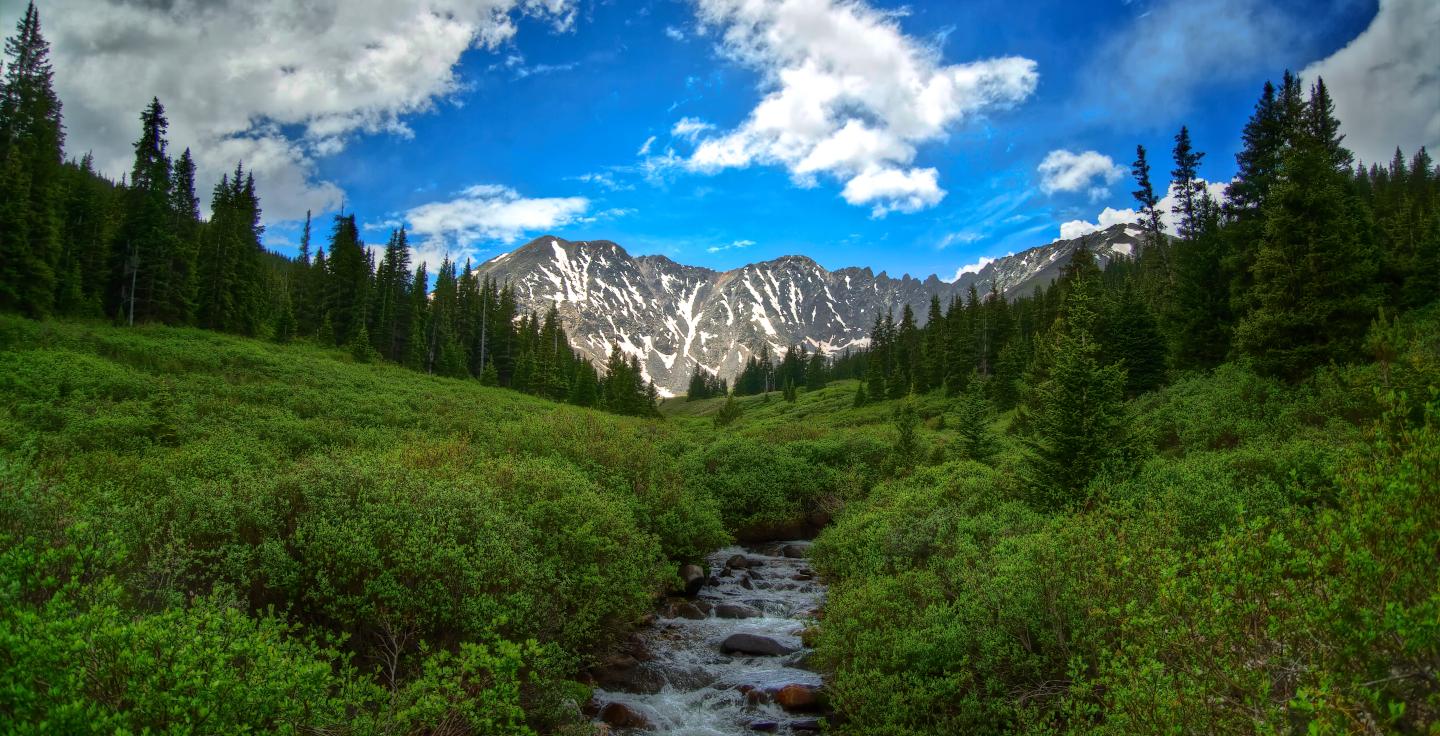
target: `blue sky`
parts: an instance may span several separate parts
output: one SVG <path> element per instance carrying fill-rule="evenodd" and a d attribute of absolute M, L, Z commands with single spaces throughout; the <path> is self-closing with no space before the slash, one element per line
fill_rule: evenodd
<path fill-rule="evenodd" d="M 1214 182 L 1229 179 L 1241 128 L 1264 81 L 1287 69 L 1375 67 L 1382 49 L 1350 62 L 1342 50 L 1379 21 L 1435 17 L 1425 0 L 1293 0 L 1163 0 L 847 3 L 830 0 L 719 0 L 628 2 L 488 0 L 437 14 L 432 4 L 355 2 L 326 13 L 272 1 L 226 4 L 187 19 L 201 28 L 183 73 L 143 75 L 122 93 L 106 89 L 106 66 L 168 61 L 157 45 L 166 21 L 142 2 L 73 0 L 46 4 L 73 154 L 82 145 L 122 172 L 130 119 L 113 113 L 148 98 L 147 79 L 171 109 L 173 144 L 197 147 L 202 166 L 245 157 L 258 171 L 271 248 L 293 253 L 299 213 L 313 207 L 322 235 L 340 202 L 367 225 L 366 241 L 383 242 L 391 225 L 408 224 L 428 260 L 444 252 L 485 260 L 546 232 L 572 239 L 610 239 L 636 254 L 662 253 L 680 262 L 722 269 L 793 253 L 809 254 L 826 267 L 861 266 L 951 279 L 960 266 L 1054 240 L 1062 230 L 1132 206 L 1128 169 L 1137 142 L 1150 149 L 1156 169 L 1168 172 L 1171 136 L 1184 123 L 1206 155 L 1201 175 Z M 1360 152 L 1431 142 L 1435 126 L 1422 104 L 1412 127 L 1361 131 Z M 233 50 L 211 36 L 223 21 L 273 27 L 274 47 Z M 106 60 L 92 41 L 128 25 L 152 38 Z M 18 15 L 19 0 L 2 0 L 7 16 Z M 94 20 L 77 19 L 74 6 L 86 6 Z M 206 52 L 227 63 L 194 62 Z M 1372 47 L 1397 47 L 1383 36 Z"/>

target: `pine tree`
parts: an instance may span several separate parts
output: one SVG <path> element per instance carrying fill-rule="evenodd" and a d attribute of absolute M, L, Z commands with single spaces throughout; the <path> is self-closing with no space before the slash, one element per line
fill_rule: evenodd
<path fill-rule="evenodd" d="M 379 358 L 370 340 L 367 328 L 362 320 L 350 341 L 349 347 L 352 358 L 357 362 L 364 363 L 369 363 Z"/>
<path fill-rule="evenodd" d="M 824 356 L 817 350 L 807 362 L 805 372 L 805 385 L 807 391 L 817 391 L 823 389 L 826 384 L 826 366 Z"/>
<path fill-rule="evenodd" d="M 1286 154 L 1265 211 L 1265 231 L 1253 266 L 1254 282 L 1248 300 L 1253 307 L 1237 329 L 1236 338 L 1241 350 L 1263 373 L 1296 379 L 1331 361 L 1345 363 L 1360 356 L 1360 341 L 1379 304 L 1375 280 L 1378 269 L 1376 254 L 1367 246 L 1365 213 L 1348 184 L 1349 152 L 1339 151 L 1338 127 L 1322 84 L 1317 83 L 1308 107 L 1306 127 Z"/>
<path fill-rule="evenodd" d="M 1133 397 L 1159 387 L 1164 382 L 1166 363 L 1166 345 L 1155 317 L 1146 303 L 1128 281 L 1107 301 L 1103 337 L 1105 362 L 1122 364 L 1127 373 L 1126 396 Z"/>
<path fill-rule="evenodd" d="M 740 417 L 743 412 L 741 407 L 733 395 L 729 395 L 722 406 L 713 417 L 713 421 L 716 427 L 722 427 L 730 425 Z"/>
<path fill-rule="evenodd" d="M 1131 168 L 1137 187 L 1131 194 L 1140 206 L 1141 226 L 1145 236 L 1144 244 L 1139 256 L 1149 289 L 1156 298 L 1162 298 L 1166 289 L 1175 282 L 1170 244 L 1163 231 L 1162 216 L 1159 207 L 1160 200 L 1152 184 L 1146 150 L 1143 145 L 1137 145 L 1137 157 Z"/>
<path fill-rule="evenodd" d="M 153 100 L 141 116 L 142 136 L 134 145 L 136 154 L 125 203 L 125 216 L 113 253 L 117 260 L 114 270 L 116 287 L 113 304 L 121 320 L 127 323 L 172 317 L 164 306 L 170 302 L 171 269 L 177 244 L 170 207 L 172 197 L 171 162 L 166 152 L 168 122 L 158 98 Z"/>
<path fill-rule="evenodd" d="M 998 440 L 990 425 L 994 417 L 994 408 L 987 396 L 986 380 L 976 372 L 971 377 L 965 390 L 958 395 L 955 403 L 956 429 L 959 440 L 959 449 L 965 458 L 984 463 L 989 463 L 998 450 Z"/>
<path fill-rule="evenodd" d="M 912 399 L 907 398 L 895 407 L 892 416 L 892 421 L 896 431 L 896 440 L 891 452 L 891 462 L 896 469 L 902 472 L 914 466 L 920 455 L 920 450 L 918 434 L 919 415 Z"/>
<path fill-rule="evenodd" d="M 16 35 L 5 41 L 4 77 L 0 84 L 0 309 L 18 310 L 37 317 L 52 312 L 56 290 L 55 267 L 60 251 L 62 149 L 64 141 L 60 101 L 53 91 L 53 73 L 49 60 L 49 45 L 42 36 L 38 11 L 32 1 L 17 26 Z"/>
<path fill-rule="evenodd" d="M 1175 137 L 1173 153 L 1175 168 L 1172 172 L 1172 183 L 1177 201 L 1171 211 L 1178 217 L 1176 231 L 1182 240 L 1192 240 L 1198 234 L 1200 227 L 1202 200 L 1206 191 L 1203 183 L 1198 177 L 1198 168 L 1205 154 L 1193 150 L 1187 126 L 1183 126 Z"/>
<path fill-rule="evenodd" d="M 857 387 L 852 406 L 856 408 L 864 406 L 868 401 L 865 382 L 860 382 Z"/>
<path fill-rule="evenodd" d="M 1103 363 L 1102 347 L 1095 335 L 1098 320 L 1095 278 L 1079 278 L 1066 285 L 1059 317 L 1050 334 L 1041 369 L 1032 372 L 1032 383 L 1024 410 L 1028 456 L 1024 472 L 1034 505 L 1046 509 L 1064 508 L 1082 500 L 1084 489 L 1105 464 L 1118 458 L 1126 443 L 1123 419 L 1123 397 L 1127 373 L 1119 365 Z"/>

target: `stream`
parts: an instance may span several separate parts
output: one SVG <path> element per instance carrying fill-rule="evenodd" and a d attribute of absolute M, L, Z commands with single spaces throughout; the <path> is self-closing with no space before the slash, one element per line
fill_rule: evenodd
<path fill-rule="evenodd" d="M 810 543 L 796 541 L 726 547 L 708 557 L 709 581 L 692 600 L 672 599 L 661 606 L 653 623 L 633 635 L 625 653 L 613 659 L 600 674 L 594 695 L 601 721 L 611 724 L 615 734 L 664 734 L 675 736 L 734 736 L 759 733 L 804 734 L 819 732 L 816 696 L 822 678 L 803 666 L 811 651 L 801 643 L 800 632 L 812 623 L 824 599 L 824 585 L 816 580 L 805 557 Z"/>

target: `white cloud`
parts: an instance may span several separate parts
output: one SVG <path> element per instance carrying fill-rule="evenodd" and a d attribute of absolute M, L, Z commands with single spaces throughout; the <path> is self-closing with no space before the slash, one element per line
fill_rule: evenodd
<path fill-rule="evenodd" d="M 722 53 L 761 72 L 764 96 L 742 124 L 727 133 L 703 140 L 686 161 L 687 168 L 705 173 L 757 164 L 785 166 L 800 186 L 815 186 L 818 173 L 846 183 L 843 194 L 851 204 L 870 205 L 875 216 L 891 212 L 913 212 L 938 203 L 946 193 L 938 185 L 935 169 L 913 167 L 918 145 L 943 139 L 954 125 L 985 112 L 1018 104 L 1032 93 L 1039 78 L 1033 60 L 1009 57 L 945 66 L 935 47 L 904 35 L 893 13 L 878 12 L 861 3 L 838 0 L 699 0 L 697 11 L 702 30 L 717 32 Z"/>
<path fill-rule="evenodd" d="M 972 264 L 961 266 L 949 281 L 953 282 L 970 273 L 978 273 L 986 266 L 996 260 L 995 258 L 984 257 L 980 257 L 978 261 Z"/>
<path fill-rule="evenodd" d="M 667 25 L 664 30 L 665 35 L 670 39 L 681 42 L 685 41 L 687 37 L 685 32 L 681 29 L 677 27 Z"/>
<path fill-rule="evenodd" d="M 715 253 L 733 249 L 745 248 L 754 245 L 756 241 L 748 240 L 737 240 L 726 245 L 712 246 L 705 249 L 709 253 Z"/>
<path fill-rule="evenodd" d="M 1387 163 L 1398 145 L 1409 155 L 1422 146 L 1440 150 L 1440 46 L 1435 35 L 1440 26 L 1440 4 L 1432 0 L 1381 0 L 1378 13 L 1368 28 L 1337 53 L 1306 68 L 1301 75 L 1308 81 L 1322 76 L 1333 97 L 1348 147 L 1363 161 Z"/>
<path fill-rule="evenodd" d="M 643 157 L 648 155 L 657 138 L 657 137 L 653 135 L 648 137 L 637 151 L 637 155 Z"/>
<path fill-rule="evenodd" d="M 1130 4 L 1137 17 L 1127 27 L 1115 29 L 1086 66 L 1083 96 L 1090 104 L 1092 112 L 1107 119 L 1153 125 L 1158 110 L 1179 118 L 1191 110 L 1198 93 L 1207 85 L 1251 79 L 1256 71 L 1270 75 L 1292 60 L 1297 48 L 1304 45 L 1317 16 L 1329 12 L 1329 7 L 1321 1 L 1305 4 L 1304 16 L 1289 16 L 1279 4 L 1261 0 L 1158 0 L 1151 5 Z"/>
<path fill-rule="evenodd" d="M 53 49 L 57 91 L 64 102 L 69 151 L 93 151 L 99 168 L 116 176 L 130 169 L 133 141 L 139 134 L 138 114 L 154 95 L 167 106 L 172 149 L 192 148 L 200 165 L 202 193 L 241 157 L 256 176 L 267 221 L 299 219 L 307 209 L 324 210 L 337 205 L 343 194 L 334 183 L 317 180 L 315 160 L 338 153 L 355 134 L 385 132 L 408 135 L 404 117 L 425 111 L 464 88 L 454 71 L 462 53 L 471 48 L 496 48 L 516 35 L 516 14 L 540 15 L 567 29 L 574 20 L 573 0 L 314 0 L 300 4 L 286 0 L 89 0 L 56 0 L 45 5 L 43 23 Z"/>
<path fill-rule="evenodd" d="M 978 233 L 969 231 L 964 231 L 946 234 L 936 245 L 936 248 L 942 250 L 952 245 L 959 244 L 971 244 L 979 241 L 983 239 L 982 235 Z"/>
<path fill-rule="evenodd" d="M 1073 220 L 1060 224 L 1060 239 L 1074 239 L 1119 224 L 1140 222 L 1140 212 L 1132 208 L 1118 209 L 1106 207 L 1099 214 L 1094 223 L 1084 220 Z M 1174 234 L 1178 218 L 1171 212 L 1178 201 L 1172 184 L 1168 193 L 1157 205 L 1161 212 L 1162 227 L 1167 233 Z M 1223 201 L 1228 182 L 1206 182 L 1202 179 L 1211 197 L 1218 202 Z"/>
<path fill-rule="evenodd" d="M 575 177 L 570 177 L 575 180 L 596 185 L 608 191 L 626 191 L 633 190 L 634 186 L 630 184 L 617 181 L 612 173 L 608 172 L 591 172 Z"/>
<path fill-rule="evenodd" d="M 482 184 L 469 187 L 450 200 L 424 204 L 403 213 L 403 220 L 409 223 L 413 234 L 432 248 L 444 248 L 459 252 L 470 252 L 477 243 L 487 241 L 513 243 L 525 234 L 548 230 L 583 220 L 591 201 L 583 197 L 526 198 L 511 188 L 499 185 Z"/>
<path fill-rule="evenodd" d="M 692 142 L 705 133 L 716 128 L 713 124 L 691 117 L 684 117 L 675 123 L 671 131 L 672 137 L 688 139 Z"/>
<path fill-rule="evenodd" d="M 861 171 L 848 181 L 842 191 L 843 198 L 851 204 L 860 205 L 873 202 L 872 217 L 882 217 L 891 212 L 913 213 L 936 204 L 945 196 L 945 191 L 938 186 L 938 171 L 934 168 L 913 168 L 905 170 L 875 166 Z"/>
<path fill-rule="evenodd" d="M 1048 194 L 1089 190 L 1092 200 L 1102 198 L 1108 194 L 1106 186 L 1096 186 L 1097 180 L 1105 185 L 1113 184 L 1126 175 L 1126 169 L 1116 164 L 1110 157 L 1092 150 L 1077 153 L 1064 149 L 1050 151 L 1037 168 L 1041 176 L 1041 190 Z"/>

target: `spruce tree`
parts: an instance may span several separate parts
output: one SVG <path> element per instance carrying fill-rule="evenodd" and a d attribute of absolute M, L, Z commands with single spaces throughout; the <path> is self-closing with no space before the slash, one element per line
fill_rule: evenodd
<path fill-rule="evenodd" d="M 998 449 L 998 440 L 990 425 L 994 418 L 994 408 L 987 396 L 987 381 L 976 372 L 971 376 L 967 386 L 957 397 L 955 402 L 956 430 L 959 440 L 959 449 L 965 458 L 984 463 L 991 462 Z"/>
<path fill-rule="evenodd" d="M 1348 184 L 1349 153 L 1339 148 L 1339 131 L 1322 83 L 1317 83 L 1308 107 L 1305 127 L 1286 154 L 1265 210 L 1265 234 L 1257 251 L 1249 299 L 1252 309 L 1238 327 L 1236 337 L 1241 352 L 1251 358 L 1260 372 L 1295 380 L 1332 361 L 1343 363 L 1361 357 L 1360 342 L 1379 305 L 1375 277 L 1378 271 L 1377 257 L 1367 243 L 1365 212 Z"/>
<path fill-rule="evenodd" d="M 1150 293 L 1158 300 L 1163 298 L 1167 290 L 1174 282 L 1174 274 L 1170 244 L 1163 231 L 1162 216 L 1159 207 L 1160 198 L 1152 184 L 1146 150 L 1143 145 L 1137 145 L 1137 157 L 1131 167 L 1137 188 L 1131 193 L 1140 206 L 1140 226 L 1144 232 L 1144 242 L 1139 257 Z"/>
<path fill-rule="evenodd" d="M 1028 455 L 1024 473 L 1032 502 L 1041 509 L 1062 509 L 1082 501 L 1084 489 L 1106 464 L 1120 457 L 1126 442 L 1122 408 L 1127 373 L 1120 365 L 1104 363 L 1103 349 L 1096 335 L 1098 318 L 1097 280 L 1092 277 L 1074 279 L 1065 289 L 1060 315 L 1050 333 L 1042 370 L 1035 371 L 1024 411 Z"/>
<path fill-rule="evenodd" d="M 170 302 L 171 270 L 178 241 L 173 229 L 171 163 L 166 151 L 168 122 L 161 103 L 154 98 L 141 116 L 142 132 L 140 139 L 134 144 L 135 156 L 125 203 L 125 217 L 112 252 L 115 258 L 113 304 L 120 319 L 127 323 L 175 317 L 165 308 Z"/>
<path fill-rule="evenodd" d="M 1202 213 L 1202 200 L 1205 194 L 1205 187 L 1198 177 L 1198 168 L 1205 155 L 1193 149 L 1187 127 L 1183 126 L 1175 137 L 1173 153 L 1175 168 L 1172 172 L 1172 183 L 1177 201 L 1171 211 L 1178 217 L 1176 232 L 1182 240 L 1192 240 L 1199 233 Z"/>
<path fill-rule="evenodd" d="M 60 252 L 62 150 L 64 141 L 60 102 L 53 89 L 53 73 L 49 60 L 49 46 L 41 32 L 39 15 L 33 1 L 17 25 L 16 35 L 5 40 L 4 80 L 0 82 L 0 309 L 18 310 L 37 317 L 52 312 L 57 283 L 54 268 Z"/>

